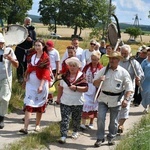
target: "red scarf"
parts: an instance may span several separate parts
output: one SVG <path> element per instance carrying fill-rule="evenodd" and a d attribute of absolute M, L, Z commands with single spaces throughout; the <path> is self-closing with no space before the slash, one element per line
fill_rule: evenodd
<path fill-rule="evenodd" d="M 82 73 L 83 72 L 86 73 L 86 72 L 90 67 L 90 69 L 92 73 L 93 78 L 94 77 L 94 73 L 98 70 L 99 70 L 104 67 L 98 62 L 96 69 L 93 71 L 92 63 L 87 64 L 83 69 Z"/>
<path fill-rule="evenodd" d="M 27 74 L 29 74 L 33 71 L 37 72 L 36 73 L 37 78 L 40 80 L 42 80 L 42 79 L 50 81 L 50 62 L 49 57 L 46 52 L 43 52 L 43 53 L 39 61 L 37 62 L 36 66 L 34 66 L 30 63 L 28 66 L 27 70 Z"/>

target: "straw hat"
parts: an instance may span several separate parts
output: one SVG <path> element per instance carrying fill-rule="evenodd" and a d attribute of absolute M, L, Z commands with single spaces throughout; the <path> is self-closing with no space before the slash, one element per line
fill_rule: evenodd
<path fill-rule="evenodd" d="M 120 52 L 116 51 L 114 51 L 109 54 L 111 55 L 106 55 L 107 57 L 112 58 L 117 58 L 121 60 L 122 59 L 124 58 L 122 57 Z"/>

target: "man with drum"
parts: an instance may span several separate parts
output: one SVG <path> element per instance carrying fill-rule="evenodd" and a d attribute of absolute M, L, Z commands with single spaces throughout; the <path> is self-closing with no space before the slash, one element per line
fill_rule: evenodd
<path fill-rule="evenodd" d="M 35 29 L 35 27 L 31 25 L 31 23 L 32 19 L 30 17 L 26 17 L 24 20 L 24 27 L 27 28 L 28 32 L 28 36 L 26 40 L 22 43 L 17 45 L 15 51 L 16 56 L 19 62 L 19 67 L 17 69 L 17 78 L 19 83 L 22 83 L 23 81 L 24 72 L 25 72 L 27 67 L 27 63 L 26 56 L 29 49 L 32 48 L 33 44 L 36 39 L 36 33 L 34 29 Z M 18 36 L 17 38 L 19 38 Z"/>

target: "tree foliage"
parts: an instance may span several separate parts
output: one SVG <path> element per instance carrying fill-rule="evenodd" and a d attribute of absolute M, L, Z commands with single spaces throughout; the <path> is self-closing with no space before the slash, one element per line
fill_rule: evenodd
<path fill-rule="evenodd" d="M 140 35 L 141 35 L 141 29 L 137 27 L 130 27 L 128 28 L 127 28 L 125 32 L 129 34 L 130 36 L 130 38 L 135 39 Z"/>
<path fill-rule="evenodd" d="M 72 27 L 74 30 L 74 35 L 77 35 L 78 31 L 80 28 L 79 37 L 82 29 L 91 27 L 95 27 L 95 25 L 99 22 L 104 22 L 101 24 L 106 25 L 106 21 L 108 20 L 108 5 L 109 7 L 108 1 L 104 0 L 41 0 L 39 4 L 39 7 L 38 12 L 39 10 L 41 17 L 42 15 L 41 20 L 45 25 L 49 25 L 53 31 L 54 28 L 56 33 L 56 24 L 61 25 L 67 25 L 68 27 Z M 52 20 L 55 25 L 53 28 L 52 24 Z"/>
<path fill-rule="evenodd" d="M 18 22 L 23 22 L 24 17 L 27 15 L 27 11 L 31 9 L 32 8 L 32 4 L 33 4 L 32 0 L 0 0 L 1 6 L 0 4 L 0 9 L 1 19 L 2 19 L 6 20 L 7 24 L 14 24 Z"/>

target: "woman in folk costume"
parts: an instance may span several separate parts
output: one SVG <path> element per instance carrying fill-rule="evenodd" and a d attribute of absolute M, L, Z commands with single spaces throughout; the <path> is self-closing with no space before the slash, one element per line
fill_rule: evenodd
<path fill-rule="evenodd" d="M 96 92 L 96 88 L 93 84 L 93 81 L 94 77 L 97 73 L 103 66 L 99 63 L 100 57 L 101 55 L 99 51 L 94 51 L 91 55 L 91 60 L 92 62 L 84 67 L 83 71 L 86 75 L 86 79 L 88 83 L 88 87 L 89 87 L 87 92 L 85 94 L 84 92 L 84 97 L 85 101 L 83 106 L 82 119 L 82 124 L 79 126 L 83 129 L 86 129 L 86 119 L 90 119 L 89 128 L 93 129 L 93 124 L 94 118 L 98 117 L 97 116 L 98 104 L 96 101 L 94 104 L 94 99 Z"/>
<path fill-rule="evenodd" d="M 31 115 L 32 112 L 36 112 L 36 124 L 35 131 L 39 131 L 40 129 L 40 123 L 42 115 L 42 114 L 45 110 L 48 93 L 49 84 L 50 78 L 50 64 L 49 57 L 46 51 L 48 49 L 46 49 L 44 41 L 40 39 L 39 39 L 35 41 L 34 47 L 36 51 L 36 52 L 31 58 L 31 60 L 29 64 L 28 65 L 24 80 L 26 81 L 25 94 L 24 102 L 25 106 L 24 110 L 25 112 L 25 117 L 24 128 L 18 131 L 25 134 L 28 134 L 28 128 L 29 122 Z"/>
<path fill-rule="evenodd" d="M 77 138 L 78 136 L 78 132 L 80 128 L 81 115 L 83 106 L 83 92 L 86 92 L 88 89 L 88 85 L 86 81 L 85 76 L 80 70 L 81 66 L 81 63 L 77 57 L 71 57 L 66 60 L 66 64 L 68 65 L 68 70 L 65 75 L 64 73 L 63 76 L 63 80 L 60 81 L 60 84 L 58 88 L 57 103 L 60 103 L 61 118 L 62 118 L 60 126 L 60 129 L 61 137 L 59 141 L 61 143 L 65 143 L 66 141 L 68 131 L 69 127 L 70 117 L 70 115 L 72 119 L 73 129 L 72 138 Z"/>

